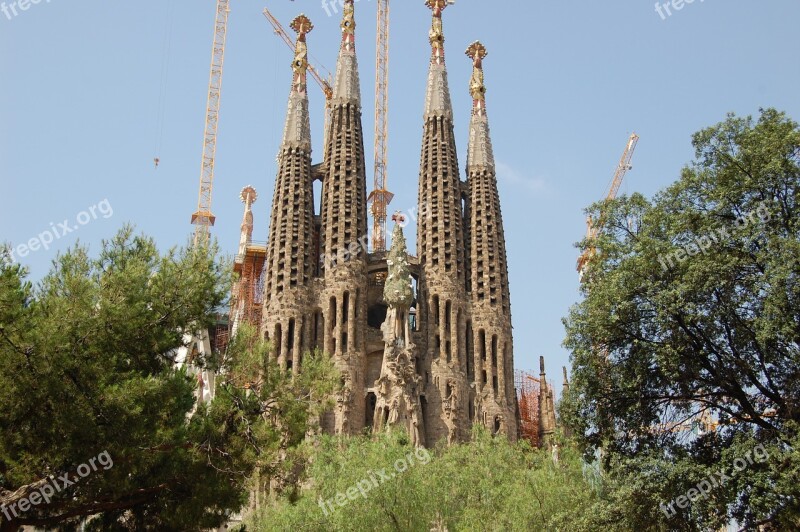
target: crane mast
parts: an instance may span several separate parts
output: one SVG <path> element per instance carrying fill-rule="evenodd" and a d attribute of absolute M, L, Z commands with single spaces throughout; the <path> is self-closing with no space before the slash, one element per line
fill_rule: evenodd
<path fill-rule="evenodd" d="M 195 225 L 194 240 L 194 245 L 205 245 L 208 241 L 210 234 L 210 227 L 214 225 L 215 217 L 212 213 L 211 208 L 219 111 L 223 72 L 223 67 L 229 8 L 229 0 L 217 0 L 215 25 L 211 59 L 210 74 L 206 112 L 198 204 L 197 211 L 191 216 L 191 223 Z"/>
<path fill-rule="evenodd" d="M 369 197 L 373 219 L 372 242 L 373 252 L 382 252 L 386 250 L 386 229 L 387 207 L 393 198 L 393 194 L 386 189 L 387 179 L 388 107 L 389 30 L 389 0 L 377 0 L 376 62 L 375 107 L 374 154 L 374 185 Z"/>
<path fill-rule="evenodd" d="M 637 144 L 640 137 L 636 133 L 632 133 L 630 137 L 617 167 L 608 192 L 606 196 L 607 201 L 616 198 L 619 189 L 627 172 L 632 168 L 631 163 L 632 157 Z M 605 221 L 605 213 L 602 209 L 597 222 L 593 223 L 591 219 L 587 219 L 587 239 L 594 240 L 597 236 Z M 577 269 L 579 273 L 579 277 L 582 279 L 588 262 L 597 249 L 591 244 L 580 256 L 577 262 Z"/>
<path fill-rule="evenodd" d="M 625 175 L 632 167 L 631 162 L 634 151 L 640 137 L 634 132 L 630 137 L 628 143 L 619 163 L 616 171 L 608 194 L 606 199 L 612 199 L 616 197 Z"/>

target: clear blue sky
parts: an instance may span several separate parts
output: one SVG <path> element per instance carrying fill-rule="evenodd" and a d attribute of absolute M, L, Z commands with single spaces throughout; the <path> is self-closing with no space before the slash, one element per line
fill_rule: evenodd
<path fill-rule="evenodd" d="M 467 89 L 471 62 L 462 54 L 470 42 L 479 38 L 489 50 L 485 71 L 510 269 L 516 368 L 534 369 L 539 354 L 547 356 L 550 377 L 557 378 L 559 366 L 568 364 L 561 319 L 578 297 L 575 244 L 585 233 L 583 208 L 602 197 L 631 131 L 642 136 L 622 193 L 637 191 L 649 196 L 678 178 L 681 167 L 692 159 L 690 134 L 725 118 L 725 113 L 756 114 L 759 107 L 775 106 L 800 120 L 799 2 L 795 1 L 697 0 L 663 20 L 650 1 L 459 1 L 444 14 L 447 53 L 461 167 L 465 160 L 470 101 Z M 214 0 L 142 0 L 135 2 L 43 0 L 9 19 L 0 11 L 0 133 L 0 239 L 18 245 L 68 218 L 73 226 L 81 212 L 107 198 L 114 215 L 107 218 L 98 209 L 94 220 L 20 260 L 30 266 L 33 280 L 41 278 L 58 252 L 80 240 L 95 249 L 125 222 L 134 222 L 140 230 L 155 237 L 162 248 L 185 243 L 191 230 L 188 219 L 196 207 L 214 8 Z M 225 67 L 213 207 L 218 218 L 214 233 L 227 253 L 234 253 L 243 209 L 237 195 L 244 185 L 255 185 L 261 197 L 255 205 L 256 239 L 266 240 L 275 164 L 290 83 L 290 53 L 261 14 L 264 2 L 233 0 Z M 431 17 L 422 0 L 393 0 L 391 33 L 389 187 L 397 195 L 390 209 L 406 210 L 416 203 L 423 103 L 429 50 L 427 35 Z M 317 24 L 308 45 L 317 62 L 333 69 L 339 41 L 338 17 L 328 17 L 319 0 L 270 0 L 267 5 L 286 24 L 302 10 Z M 375 0 L 359 0 L 356 5 L 368 169 L 372 164 Z M 321 154 L 323 95 L 312 86 L 312 118 L 317 161 Z M 165 32 L 173 12 L 166 84 L 162 84 Z M 159 137 L 161 165 L 156 172 L 152 163 Z M 158 113 L 162 85 L 166 94 L 164 116 Z M 414 230 L 406 230 L 413 250 Z M 164 136 L 156 134 L 161 116 Z"/>

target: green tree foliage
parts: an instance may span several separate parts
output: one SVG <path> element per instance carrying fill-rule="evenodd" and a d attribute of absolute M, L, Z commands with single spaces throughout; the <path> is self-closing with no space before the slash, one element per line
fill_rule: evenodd
<path fill-rule="evenodd" d="M 187 334 L 208 327 L 228 294 L 227 266 L 214 260 L 214 249 L 180 249 L 160 255 L 153 241 L 126 228 L 110 241 L 104 242 L 98 258 L 90 258 L 86 249 L 78 246 L 57 258 L 50 273 L 35 287 L 25 280 L 25 269 L 11 263 L 6 254 L 0 262 L 0 504 L 0 530 L 15 530 L 22 524 L 69 530 L 89 517 L 89 529 L 117 529 L 200 530 L 218 526 L 248 501 L 248 480 L 255 471 L 277 470 L 278 452 L 296 445 L 315 409 L 311 405 L 324 390 L 308 385 L 309 379 L 295 378 L 268 363 L 267 347 L 254 339 L 256 333 L 245 328 L 233 341 L 228 355 L 219 359 L 195 362 L 214 364 L 224 373 L 218 383 L 217 398 L 209 405 L 195 404 L 196 377 L 175 366 L 175 357 Z M 52 475 L 75 481 L 43 502 L 24 508 Z M 335 382 L 329 359 L 308 357 L 309 375 L 323 383 Z M 80 467 L 102 454 L 114 463 L 80 478 Z"/>
<path fill-rule="evenodd" d="M 724 122 L 694 134 L 695 162 L 683 170 L 680 180 L 649 201 L 638 195 L 592 206 L 594 218 L 605 208 L 605 221 L 583 290 L 585 298 L 565 318 L 566 344 L 573 356 L 573 386 L 563 417 L 572 424 L 589 454 L 602 447 L 610 484 L 622 490 L 608 495 L 607 517 L 625 529 L 647 524 L 672 529 L 716 528 L 734 519 L 748 528 L 758 524 L 782 530 L 800 526 L 797 441 L 800 416 L 800 152 L 800 130 L 797 124 L 775 110 L 763 110 L 757 120 L 730 115 Z M 735 461 L 760 446 L 769 451 L 769 460 L 753 464 L 669 516 L 657 510 L 717 471 L 732 471 Z"/>
<path fill-rule="evenodd" d="M 330 357 L 317 350 L 304 356 L 299 370 L 296 374 L 280 368 L 271 353 L 271 345 L 262 339 L 255 328 L 247 324 L 241 324 L 233 341 L 220 361 L 223 369 L 215 400 L 211 404 L 210 411 L 212 422 L 209 426 L 213 432 L 222 431 L 230 424 L 243 436 L 238 442 L 241 451 L 254 465 L 255 479 L 249 487 L 265 491 L 272 487 L 291 494 L 297 487 L 297 473 L 305 464 L 308 449 L 301 445 L 307 436 L 316 434 L 319 430 L 319 420 L 325 411 L 333 407 L 333 398 L 341 387 L 341 376 Z"/>
<path fill-rule="evenodd" d="M 341 439 L 325 437 L 315 446 L 307 475 L 312 479 L 296 500 L 280 499 L 257 514 L 247 529 L 261 532 L 293 530 L 314 531 L 395 531 L 464 530 L 528 531 L 533 530 L 575 530 L 573 525 L 582 511 L 595 500 L 594 492 L 584 478 L 580 452 L 564 446 L 556 465 L 550 451 L 531 449 L 527 443 L 510 444 L 505 438 L 492 438 L 485 430 L 477 430 L 472 442 L 428 451 L 410 447 L 405 432 L 384 433 L 371 438 L 365 437 Z"/>

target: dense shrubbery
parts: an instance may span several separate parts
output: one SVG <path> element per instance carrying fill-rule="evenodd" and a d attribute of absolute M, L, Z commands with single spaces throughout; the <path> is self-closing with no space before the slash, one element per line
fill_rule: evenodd
<path fill-rule="evenodd" d="M 591 483 L 587 481 L 580 455 L 568 446 L 561 446 L 558 462 L 554 463 L 552 451 L 533 449 L 526 443 L 511 444 L 503 438 L 492 438 L 485 431 L 476 430 L 473 441 L 462 445 L 417 451 L 408 446 L 407 436 L 403 432 L 348 439 L 322 438 L 312 453 L 308 487 L 293 501 L 282 498 L 256 515 L 247 528 L 259 531 L 299 530 L 340 531 L 379 531 L 383 530 L 428 531 L 438 525 L 441 530 L 576 530 L 578 513 L 588 508 L 597 499 Z M 378 471 L 395 476 L 381 482 Z M 336 502 L 337 492 L 344 503 L 341 507 Z M 364 488 L 365 497 L 358 491 L 359 481 Z M 353 500 L 346 496 L 349 488 Z"/>

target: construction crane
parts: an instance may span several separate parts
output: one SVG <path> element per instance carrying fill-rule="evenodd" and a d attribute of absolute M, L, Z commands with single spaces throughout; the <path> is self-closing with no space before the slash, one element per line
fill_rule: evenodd
<path fill-rule="evenodd" d="M 375 109 L 374 148 L 374 179 L 373 188 L 368 199 L 371 203 L 371 211 L 373 216 L 372 247 L 372 252 L 386 252 L 386 230 L 387 208 L 394 196 L 387 188 L 388 138 L 389 37 L 390 21 L 389 0 L 377 0 L 376 58 Z M 454 5 L 456 0 L 445 0 L 448 5 Z"/>
<path fill-rule="evenodd" d="M 386 189 L 387 179 L 388 117 L 389 30 L 390 13 L 389 8 L 389 0 L 377 0 L 376 60 L 375 107 L 374 152 L 374 185 L 368 199 L 371 203 L 371 210 L 373 217 L 372 244 L 373 252 L 384 252 L 386 248 L 386 229 L 387 207 L 393 199 L 393 194 Z"/>
<path fill-rule="evenodd" d="M 194 246 L 200 246 L 207 244 L 210 234 L 210 227 L 214 225 L 215 218 L 211 210 L 217 133 L 225 47 L 229 9 L 229 0 L 217 0 L 213 42 L 211 60 L 207 105 L 202 158 L 198 204 L 197 211 L 191 216 L 191 223 L 195 225 L 194 240 Z"/>
<path fill-rule="evenodd" d="M 328 125 L 330 112 L 330 105 L 333 94 L 333 90 L 330 79 L 327 79 L 321 75 L 318 69 L 309 63 L 308 69 L 316 83 L 320 87 L 324 94 L 326 101 L 324 117 L 324 146 L 327 146 Z M 274 33 L 280 37 L 293 52 L 295 49 L 295 42 L 278 20 L 267 8 L 264 8 L 263 14 L 267 19 L 274 29 Z M 327 71 L 323 66 L 322 68 Z"/>
<path fill-rule="evenodd" d="M 615 172 L 608 193 L 606 197 L 606 201 L 616 198 L 619 189 L 627 172 L 632 168 L 631 163 L 632 157 L 638 141 L 639 137 L 636 133 L 632 133 Z M 597 223 L 593 223 L 590 217 L 587 218 L 587 240 L 594 241 L 598 235 L 605 221 L 605 211 L 601 210 Z M 583 280 L 583 275 L 589 261 L 596 252 L 596 250 L 592 241 L 589 246 L 579 257 L 577 263 L 577 270 L 579 273 L 579 278 Z"/>
<path fill-rule="evenodd" d="M 385 251 L 386 247 L 385 237 L 386 232 L 387 207 L 394 195 L 386 189 L 386 179 L 388 135 L 388 75 L 389 53 L 389 0 L 377 0 L 377 14 L 375 108 L 374 187 L 368 198 L 372 204 L 371 211 L 373 215 L 372 247 L 374 251 Z M 327 146 L 328 124 L 330 107 L 333 91 L 330 81 L 326 80 L 313 65 L 309 65 L 309 71 L 326 96 L 325 127 L 324 125 L 325 138 L 324 142 Z M 295 45 L 293 40 L 273 14 L 266 7 L 263 13 L 272 26 L 276 34 L 293 50 Z"/>

